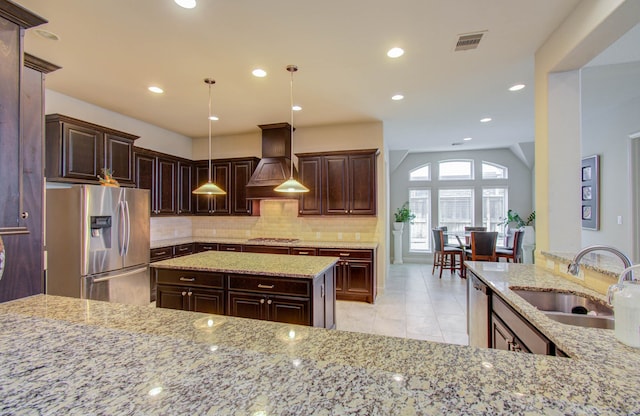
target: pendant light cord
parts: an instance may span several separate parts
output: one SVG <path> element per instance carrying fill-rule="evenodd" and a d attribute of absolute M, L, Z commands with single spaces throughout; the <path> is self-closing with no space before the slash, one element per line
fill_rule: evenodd
<path fill-rule="evenodd" d="M 211 89 L 212 83 L 208 81 L 208 89 L 209 93 L 208 102 L 208 156 L 208 182 L 211 183 L 212 181 L 211 155 L 212 146 L 211 141 L 211 122 L 212 124 L 211 115 Z"/>
<path fill-rule="evenodd" d="M 293 107 L 294 103 L 293 98 L 293 75 L 294 71 L 290 71 L 290 114 L 291 124 L 290 129 L 291 127 L 291 149 L 292 147 L 291 161 L 290 178 L 293 179 L 294 166 L 293 157 L 293 145 L 294 127 L 293 122 L 294 114 Z"/>

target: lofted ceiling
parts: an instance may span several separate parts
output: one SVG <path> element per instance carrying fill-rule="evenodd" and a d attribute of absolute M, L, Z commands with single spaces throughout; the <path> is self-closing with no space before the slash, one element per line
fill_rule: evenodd
<path fill-rule="evenodd" d="M 505 147 L 534 140 L 533 72 L 535 51 L 574 8 L 579 0 L 333 0 L 314 1 L 284 0 L 199 0 L 196 9 L 183 9 L 170 0 L 14 0 L 50 21 L 39 28 L 58 34 L 59 41 L 46 40 L 30 28 L 25 37 L 25 51 L 63 67 L 48 76 L 46 88 L 193 138 L 207 136 L 207 88 L 203 78 L 213 77 L 217 82 L 213 89 L 213 113 L 221 119 L 214 123 L 214 136 L 256 131 L 256 125 L 289 120 L 289 74 L 284 68 L 291 63 L 300 67 L 294 78 L 294 98 L 303 109 L 295 114 L 296 127 L 355 122 L 383 121 L 386 146 L 391 150 L 429 151 Z M 477 49 L 455 52 L 456 41 L 461 34 L 480 32 L 485 33 Z M 385 52 L 395 45 L 405 49 L 404 57 L 389 59 Z M 255 78 L 250 72 L 259 66 L 269 73 L 265 78 Z M 166 93 L 157 96 L 146 89 L 152 84 L 162 87 Z M 507 89 L 516 82 L 528 85 L 517 93 Z M 392 102 L 390 96 L 401 93 L 406 99 Z M 482 117 L 492 117 L 491 123 L 479 123 Z M 453 148 L 467 136 L 473 139 Z"/>

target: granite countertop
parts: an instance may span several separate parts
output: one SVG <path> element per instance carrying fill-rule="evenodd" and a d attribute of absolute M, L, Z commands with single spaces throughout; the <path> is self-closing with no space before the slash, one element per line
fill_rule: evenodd
<path fill-rule="evenodd" d="M 273 241 L 252 241 L 251 239 L 241 238 L 198 237 L 181 237 L 183 238 L 168 239 L 151 241 L 151 249 L 198 242 L 198 243 L 204 243 L 234 244 L 253 245 L 292 247 L 327 248 L 360 249 L 376 249 L 379 243 L 375 242 L 362 241 L 350 242 L 341 240 L 337 241 L 298 240 L 293 242 Z"/>
<path fill-rule="evenodd" d="M 511 415 L 554 414 L 640 414 L 640 399 L 634 388 L 640 381 L 640 351 L 620 344 L 613 338 L 612 331 L 580 328 L 547 322 L 507 288 L 511 285 L 580 289 L 532 265 L 468 262 L 470 269 L 478 274 L 535 324 L 572 358 L 553 357 L 453 345 L 181 311 L 41 295 L 0 304 L 0 413 L 81 414 L 307 415 L 316 414 L 407 415 L 424 414 Z"/>
<path fill-rule="evenodd" d="M 615 278 L 619 277 L 624 268 L 622 261 L 614 255 L 610 253 L 592 252 L 585 255 L 580 262 L 580 266 Z M 571 263 L 576 253 L 564 252 L 555 252 L 542 251 L 541 254 L 546 257 L 568 264 Z"/>
<path fill-rule="evenodd" d="M 313 278 L 335 264 L 340 259 L 336 257 L 314 256 L 297 256 L 273 254 L 252 253 L 248 255 L 247 253 L 233 252 L 206 251 L 199 253 L 151 263 L 151 267 L 163 269 L 175 269 L 227 273 L 238 273 L 268 276 L 299 278 Z"/>

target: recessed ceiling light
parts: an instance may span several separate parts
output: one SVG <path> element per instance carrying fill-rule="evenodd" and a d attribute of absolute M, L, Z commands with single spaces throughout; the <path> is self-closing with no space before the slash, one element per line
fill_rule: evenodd
<path fill-rule="evenodd" d="M 42 29 L 35 29 L 35 33 L 41 37 L 48 40 L 58 41 L 60 39 L 58 35 L 52 32 Z"/>
<path fill-rule="evenodd" d="M 196 7 L 196 0 L 174 0 L 176 4 L 177 4 L 182 7 L 187 9 L 191 9 Z"/>
<path fill-rule="evenodd" d="M 398 47 L 394 47 L 387 52 L 387 56 L 391 58 L 397 58 L 403 55 L 404 54 L 404 50 L 403 49 Z"/>
<path fill-rule="evenodd" d="M 219 119 L 220 118 L 214 115 L 212 115 L 208 118 L 213 121 L 218 121 Z"/>
<path fill-rule="evenodd" d="M 301 111 L 302 109 L 302 107 L 298 105 L 294 105 L 293 107 L 292 105 L 292 110 L 295 111 Z"/>
<path fill-rule="evenodd" d="M 252 70 L 252 74 L 256 77 L 266 77 L 267 73 L 265 70 L 259 68 Z"/>
<path fill-rule="evenodd" d="M 154 93 L 158 94 L 162 94 L 164 91 L 163 89 L 157 86 L 151 86 L 147 88 L 149 89 L 148 90 Z"/>
<path fill-rule="evenodd" d="M 470 137 L 466 137 L 462 139 L 464 140 L 462 141 L 469 141 L 473 139 Z"/>
<path fill-rule="evenodd" d="M 481 124 L 482 123 L 486 123 L 492 121 L 492 118 L 488 117 L 487 117 L 480 119 Z"/>
<path fill-rule="evenodd" d="M 521 90 L 526 87 L 525 86 L 524 84 L 515 84 L 509 88 L 509 91 L 517 91 Z"/>
<path fill-rule="evenodd" d="M 391 97 L 391 99 L 396 101 L 403 100 L 404 98 L 404 96 L 400 94 L 396 94 Z"/>

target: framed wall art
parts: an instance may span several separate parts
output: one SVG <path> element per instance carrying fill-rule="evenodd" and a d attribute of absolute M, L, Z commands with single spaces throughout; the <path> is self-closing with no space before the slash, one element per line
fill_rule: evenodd
<path fill-rule="evenodd" d="M 581 170 L 581 216 L 583 229 L 595 230 L 599 230 L 599 155 L 593 155 L 582 159 Z"/>

